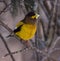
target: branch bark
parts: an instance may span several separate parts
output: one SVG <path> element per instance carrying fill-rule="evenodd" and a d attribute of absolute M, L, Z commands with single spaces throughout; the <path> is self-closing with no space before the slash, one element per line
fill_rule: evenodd
<path fill-rule="evenodd" d="M 51 18 L 51 20 L 49 21 L 47 33 L 47 42 L 48 46 L 50 46 L 54 38 L 55 33 L 56 29 L 56 23 L 57 17 L 56 13 L 57 9 L 57 0 L 55 0 L 53 10 Z"/>
<path fill-rule="evenodd" d="M 0 16 L 4 11 L 5 13 L 5 11 L 11 4 L 11 2 L 8 6 L 7 4 L 6 7 L 0 12 Z"/>
<path fill-rule="evenodd" d="M 10 57 L 11 57 L 12 61 L 16 61 L 15 60 L 12 54 L 11 53 L 11 52 L 5 40 L 1 34 L 0 32 L 0 37 L 2 40 L 6 48 L 9 53 Z"/>

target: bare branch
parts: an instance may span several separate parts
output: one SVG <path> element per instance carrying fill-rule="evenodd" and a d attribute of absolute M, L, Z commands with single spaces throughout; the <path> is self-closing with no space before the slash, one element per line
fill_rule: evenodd
<path fill-rule="evenodd" d="M 51 57 L 45 57 L 41 60 L 43 61 L 48 60 L 46 61 L 54 60 L 52 61 L 57 61 L 55 58 Z"/>
<path fill-rule="evenodd" d="M 40 19 L 37 25 L 37 32 L 35 38 L 37 42 L 38 40 L 37 39 L 39 38 L 43 41 L 45 41 L 44 34 L 44 27 L 42 22 L 41 19 Z"/>
<path fill-rule="evenodd" d="M 43 51 L 38 49 L 39 48 L 33 47 L 28 47 L 30 48 L 25 48 L 21 50 L 13 52 L 10 53 L 12 54 L 19 53 L 20 52 L 31 49 L 36 51 L 36 52 L 41 53 L 46 56 L 44 58 L 44 59 L 48 57 L 49 58 L 54 59 L 52 60 L 58 61 L 56 59 L 52 57 L 47 53 Z M 5 57 L 9 55 L 10 54 L 6 54 L 6 55 L 3 56 Z"/>
<path fill-rule="evenodd" d="M 44 33 L 42 35 L 42 40 L 45 41 L 46 39 L 46 34 L 43 21 L 41 19 L 40 21 L 41 25 L 39 26 L 42 27 L 42 32 L 40 33 Z"/>
<path fill-rule="evenodd" d="M 55 33 L 56 29 L 56 25 L 57 15 L 56 16 L 57 8 L 56 10 L 57 6 L 57 0 L 55 0 L 53 11 L 53 13 L 50 21 L 49 21 L 47 33 L 48 40 L 47 38 L 47 43 L 50 47 L 50 45 L 52 42 L 52 41 L 54 38 Z"/>
<path fill-rule="evenodd" d="M 12 33 L 13 31 L 5 24 L 0 20 L 0 25 L 1 25 L 7 29 L 8 31 Z"/>
<path fill-rule="evenodd" d="M 24 48 L 21 50 L 13 52 L 10 53 L 13 54 L 14 54 L 24 51 L 30 49 L 26 47 L 27 48 Z M 4 57 L 9 56 L 7 55 L 11 55 L 8 53 L 4 55 Z"/>
<path fill-rule="evenodd" d="M 49 50 L 49 54 L 50 53 L 53 51 L 56 44 L 60 39 L 60 37 L 56 37 L 58 38 L 54 41 L 53 41 Z"/>
<path fill-rule="evenodd" d="M 11 2 L 8 6 L 7 4 L 6 7 L 0 12 L 0 16 L 4 11 L 5 13 L 5 11 L 11 4 Z"/>
<path fill-rule="evenodd" d="M 44 0 L 43 2 L 45 7 L 50 15 L 52 7 L 51 5 L 51 2 L 48 0 Z"/>
<path fill-rule="evenodd" d="M 0 0 L 0 2 L 4 3 L 5 5 L 6 6 L 7 6 L 7 2 L 6 4 L 5 0 Z"/>
<path fill-rule="evenodd" d="M 0 33 L 0 38 L 1 38 L 6 48 L 9 53 L 10 57 L 11 57 L 12 61 L 16 61 L 15 60 L 12 54 L 11 53 L 11 52 L 5 40 L 1 34 Z"/>
<path fill-rule="evenodd" d="M 35 47 L 30 47 L 28 48 L 23 48 L 22 50 L 14 51 L 16 52 L 11 52 L 11 54 L 19 53 L 20 52 L 31 49 L 34 50 L 35 50 L 40 53 L 43 53 L 45 56 L 46 53 L 44 51 L 40 50 Z M 8 56 L 9 54 L 10 56 L 9 52 L 8 54 L 5 54 L 4 57 Z"/>

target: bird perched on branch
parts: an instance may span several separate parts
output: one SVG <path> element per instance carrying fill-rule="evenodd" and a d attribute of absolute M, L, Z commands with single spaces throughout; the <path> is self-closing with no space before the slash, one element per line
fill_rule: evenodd
<path fill-rule="evenodd" d="M 33 12 L 29 12 L 22 21 L 18 22 L 16 26 L 16 27 L 13 32 L 20 38 L 24 41 L 26 42 L 31 39 L 32 39 L 35 34 L 37 27 L 37 20 L 39 16 L 37 13 Z"/>

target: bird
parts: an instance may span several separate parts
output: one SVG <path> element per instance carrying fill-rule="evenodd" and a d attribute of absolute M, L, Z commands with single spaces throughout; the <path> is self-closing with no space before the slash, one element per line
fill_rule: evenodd
<path fill-rule="evenodd" d="M 15 34 L 17 36 L 22 40 L 27 43 L 25 44 L 28 44 L 28 41 L 33 38 L 36 32 L 37 28 L 37 20 L 39 16 L 39 14 L 35 13 L 37 12 L 32 11 L 28 13 L 27 13 L 24 18 L 23 20 L 19 21 L 16 25 L 15 29 L 13 31 Z M 9 36 L 10 36 L 10 35 L 9 34 Z"/>

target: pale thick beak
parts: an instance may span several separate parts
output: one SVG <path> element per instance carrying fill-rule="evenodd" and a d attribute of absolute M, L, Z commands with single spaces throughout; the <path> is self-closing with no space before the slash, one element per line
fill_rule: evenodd
<path fill-rule="evenodd" d="M 40 15 L 38 14 L 36 14 L 36 18 L 37 20 Z"/>

